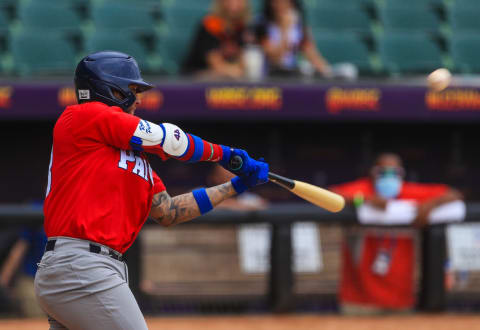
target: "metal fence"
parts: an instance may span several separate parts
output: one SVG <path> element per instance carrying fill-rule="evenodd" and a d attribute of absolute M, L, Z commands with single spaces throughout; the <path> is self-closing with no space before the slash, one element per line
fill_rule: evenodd
<path fill-rule="evenodd" d="M 242 224 L 268 223 L 271 227 L 270 270 L 265 277 L 264 286 L 255 294 L 213 296 L 196 294 L 186 299 L 165 295 L 161 298 L 146 294 L 141 288 L 145 259 L 141 234 L 126 254 L 126 259 L 129 266 L 131 288 L 143 309 L 155 313 L 183 312 L 217 312 L 267 311 L 284 312 L 299 310 L 309 300 L 321 305 L 323 310 L 334 310 L 336 302 L 335 293 L 319 295 L 295 292 L 295 281 L 299 278 L 293 273 L 292 260 L 292 240 L 291 227 L 294 222 L 315 222 L 323 226 L 359 226 L 354 209 L 347 209 L 334 215 L 309 204 L 279 204 L 265 210 L 253 211 L 239 211 L 216 210 L 182 226 L 194 228 L 201 226 L 218 228 Z M 418 231 L 419 241 L 418 248 L 420 255 L 418 289 L 418 309 L 424 311 L 445 311 L 447 304 L 447 293 L 445 287 L 445 262 L 447 258 L 446 251 L 445 225 L 432 225 Z M 2 205 L 0 209 L 0 222 L 5 229 L 12 226 L 39 226 L 43 220 L 42 208 L 19 205 Z M 472 307 L 480 300 L 480 295 L 473 293 L 471 294 L 459 294 L 449 297 L 457 303 Z M 466 222 L 475 222 L 480 220 L 480 204 L 467 204 L 467 213 Z M 147 230 L 155 225 L 153 221 L 146 221 Z"/>

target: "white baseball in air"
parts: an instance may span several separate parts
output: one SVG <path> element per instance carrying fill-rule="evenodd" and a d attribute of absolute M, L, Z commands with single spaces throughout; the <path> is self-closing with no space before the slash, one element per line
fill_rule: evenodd
<path fill-rule="evenodd" d="M 452 76 L 449 70 L 445 68 L 439 68 L 434 71 L 428 75 L 427 79 L 428 87 L 432 90 L 436 92 L 439 92 L 443 90 L 449 86 L 451 82 L 452 78 Z"/>

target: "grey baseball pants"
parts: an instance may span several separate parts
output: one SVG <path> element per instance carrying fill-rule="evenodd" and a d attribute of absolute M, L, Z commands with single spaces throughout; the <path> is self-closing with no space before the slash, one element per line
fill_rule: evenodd
<path fill-rule="evenodd" d="M 61 237 L 56 237 L 56 243 L 53 251 L 46 251 L 39 265 L 35 280 L 35 292 L 39 303 L 42 308 L 49 316 L 50 329 L 89 330 L 93 329 L 112 330 L 139 330 L 148 329 L 145 320 L 131 291 L 128 286 L 128 271 L 125 263 L 114 259 L 108 256 L 108 248 L 100 245 L 101 250 L 100 254 L 90 252 L 90 241 Z"/>

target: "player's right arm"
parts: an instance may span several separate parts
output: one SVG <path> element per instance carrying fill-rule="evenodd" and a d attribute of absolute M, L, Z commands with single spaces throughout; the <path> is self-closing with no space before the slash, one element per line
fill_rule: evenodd
<path fill-rule="evenodd" d="M 251 173 L 258 162 L 254 159 L 250 157 L 246 151 L 212 143 L 204 140 L 192 134 L 187 133 L 174 124 L 166 123 L 157 124 L 141 119 L 131 139 L 131 145 L 134 150 L 143 151 L 159 155 L 163 159 L 171 157 L 181 161 L 190 163 L 202 161 L 217 162 L 228 170 L 238 175 L 242 175 Z M 241 156 L 243 163 L 241 169 L 233 170 L 229 167 L 230 159 L 235 156 Z"/>

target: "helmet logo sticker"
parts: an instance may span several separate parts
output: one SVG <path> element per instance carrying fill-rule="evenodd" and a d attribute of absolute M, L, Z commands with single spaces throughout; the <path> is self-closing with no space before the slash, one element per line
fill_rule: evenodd
<path fill-rule="evenodd" d="M 174 137 L 175 137 L 178 142 L 180 138 L 180 133 L 179 129 L 176 129 L 174 132 Z"/>
<path fill-rule="evenodd" d="M 90 90 L 78 90 L 78 96 L 80 100 L 86 100 L 90 99 Z"/>

